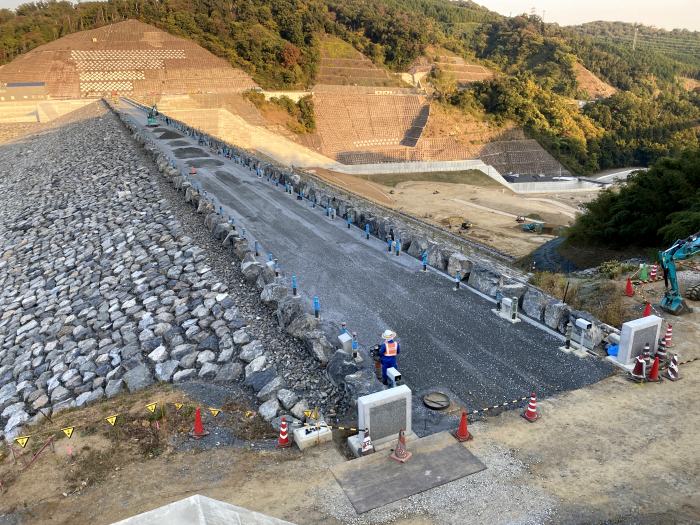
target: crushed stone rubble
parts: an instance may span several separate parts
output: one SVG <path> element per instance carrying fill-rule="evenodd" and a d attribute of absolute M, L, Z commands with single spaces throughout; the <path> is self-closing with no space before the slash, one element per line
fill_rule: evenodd
<path fill-rule="evenodd" d="M 24 425 L 67 408 L 80 406 L 127 391 L 138 391 L 159 381 L 176 382 L 195 380 L 244 383 L 256 392 L 262 416 L 271 422 L 283 414 L 303 416 L 303 407 L 318 406 L 331 412 L 339 407 L 344 393 L 330 381 L 304 344 L 283 331 L 269 306 L 261 301 L 259 290 L 248 281 L 232 253 L 213 240 L 191 207 L 186 208 L 181 196 L 171 189 L 169 199 L 159 186 L 157 170 L 131 138 L 119 120 L 99 102 L 77 111 L 62 127 L 0 147 L 0 349 L 0 439 L 14 439 Z M 217 253 L 210 254 L 206 243 L 211 243 Z"/>

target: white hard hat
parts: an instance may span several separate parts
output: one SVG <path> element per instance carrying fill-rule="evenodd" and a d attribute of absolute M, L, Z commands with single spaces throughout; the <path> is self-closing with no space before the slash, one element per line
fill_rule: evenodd
<path fill-rule="evenodd" d="M 396 337 L 396 333 L 389 329 L 388 329 L 383 332 L 382 337 L 383 339 L 390 340 Z"/>

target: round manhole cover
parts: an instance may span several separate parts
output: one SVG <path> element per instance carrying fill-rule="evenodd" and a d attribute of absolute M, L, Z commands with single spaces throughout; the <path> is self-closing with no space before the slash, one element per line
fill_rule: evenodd
<path fill-rule="evenodd" d="M 450 405 L 450 401 L 449 396 L 444 393 L 435 391 L 437 392 L 432 392 L 424 396 L 423 399 L 424 404 L 429 408 L 435 410 L 442 410 L 448 408 Z"/>

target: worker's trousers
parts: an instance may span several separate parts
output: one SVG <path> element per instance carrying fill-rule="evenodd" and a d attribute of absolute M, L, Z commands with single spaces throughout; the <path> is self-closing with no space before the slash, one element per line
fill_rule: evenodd
<path fill-rule="evenodd" d="M 387 372 L 388 368 L 393 368 L 391 367 L 397 368 L 397 362 L 395 356 L 381 356 L 382 374 L 382 380 L 385 384 L 387 381 Z"/>

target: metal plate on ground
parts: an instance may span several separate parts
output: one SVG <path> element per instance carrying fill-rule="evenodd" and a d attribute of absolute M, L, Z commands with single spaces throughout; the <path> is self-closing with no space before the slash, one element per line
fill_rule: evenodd
<path fill-rule="evenodd" d="M 424 404 L 429 408 L 435 410 L 443 410 L 449 407 L 451 402 L 449 397 L 447 394 L 440 392 L 436 391 L 425 395 L 423 399 Z"/>
<path fill-rule="evenodd" d="M 447 432 L 442 432 L 408 443 L 408 449 L 414 454 L 408 462 L 401 464 L 389 458 L 390 451 L 380 452 L 332 467 L 331 471 L 355 509 L 360 514 L 478 472 L 486 469 L 485 465 L 466 448 Z"/>

